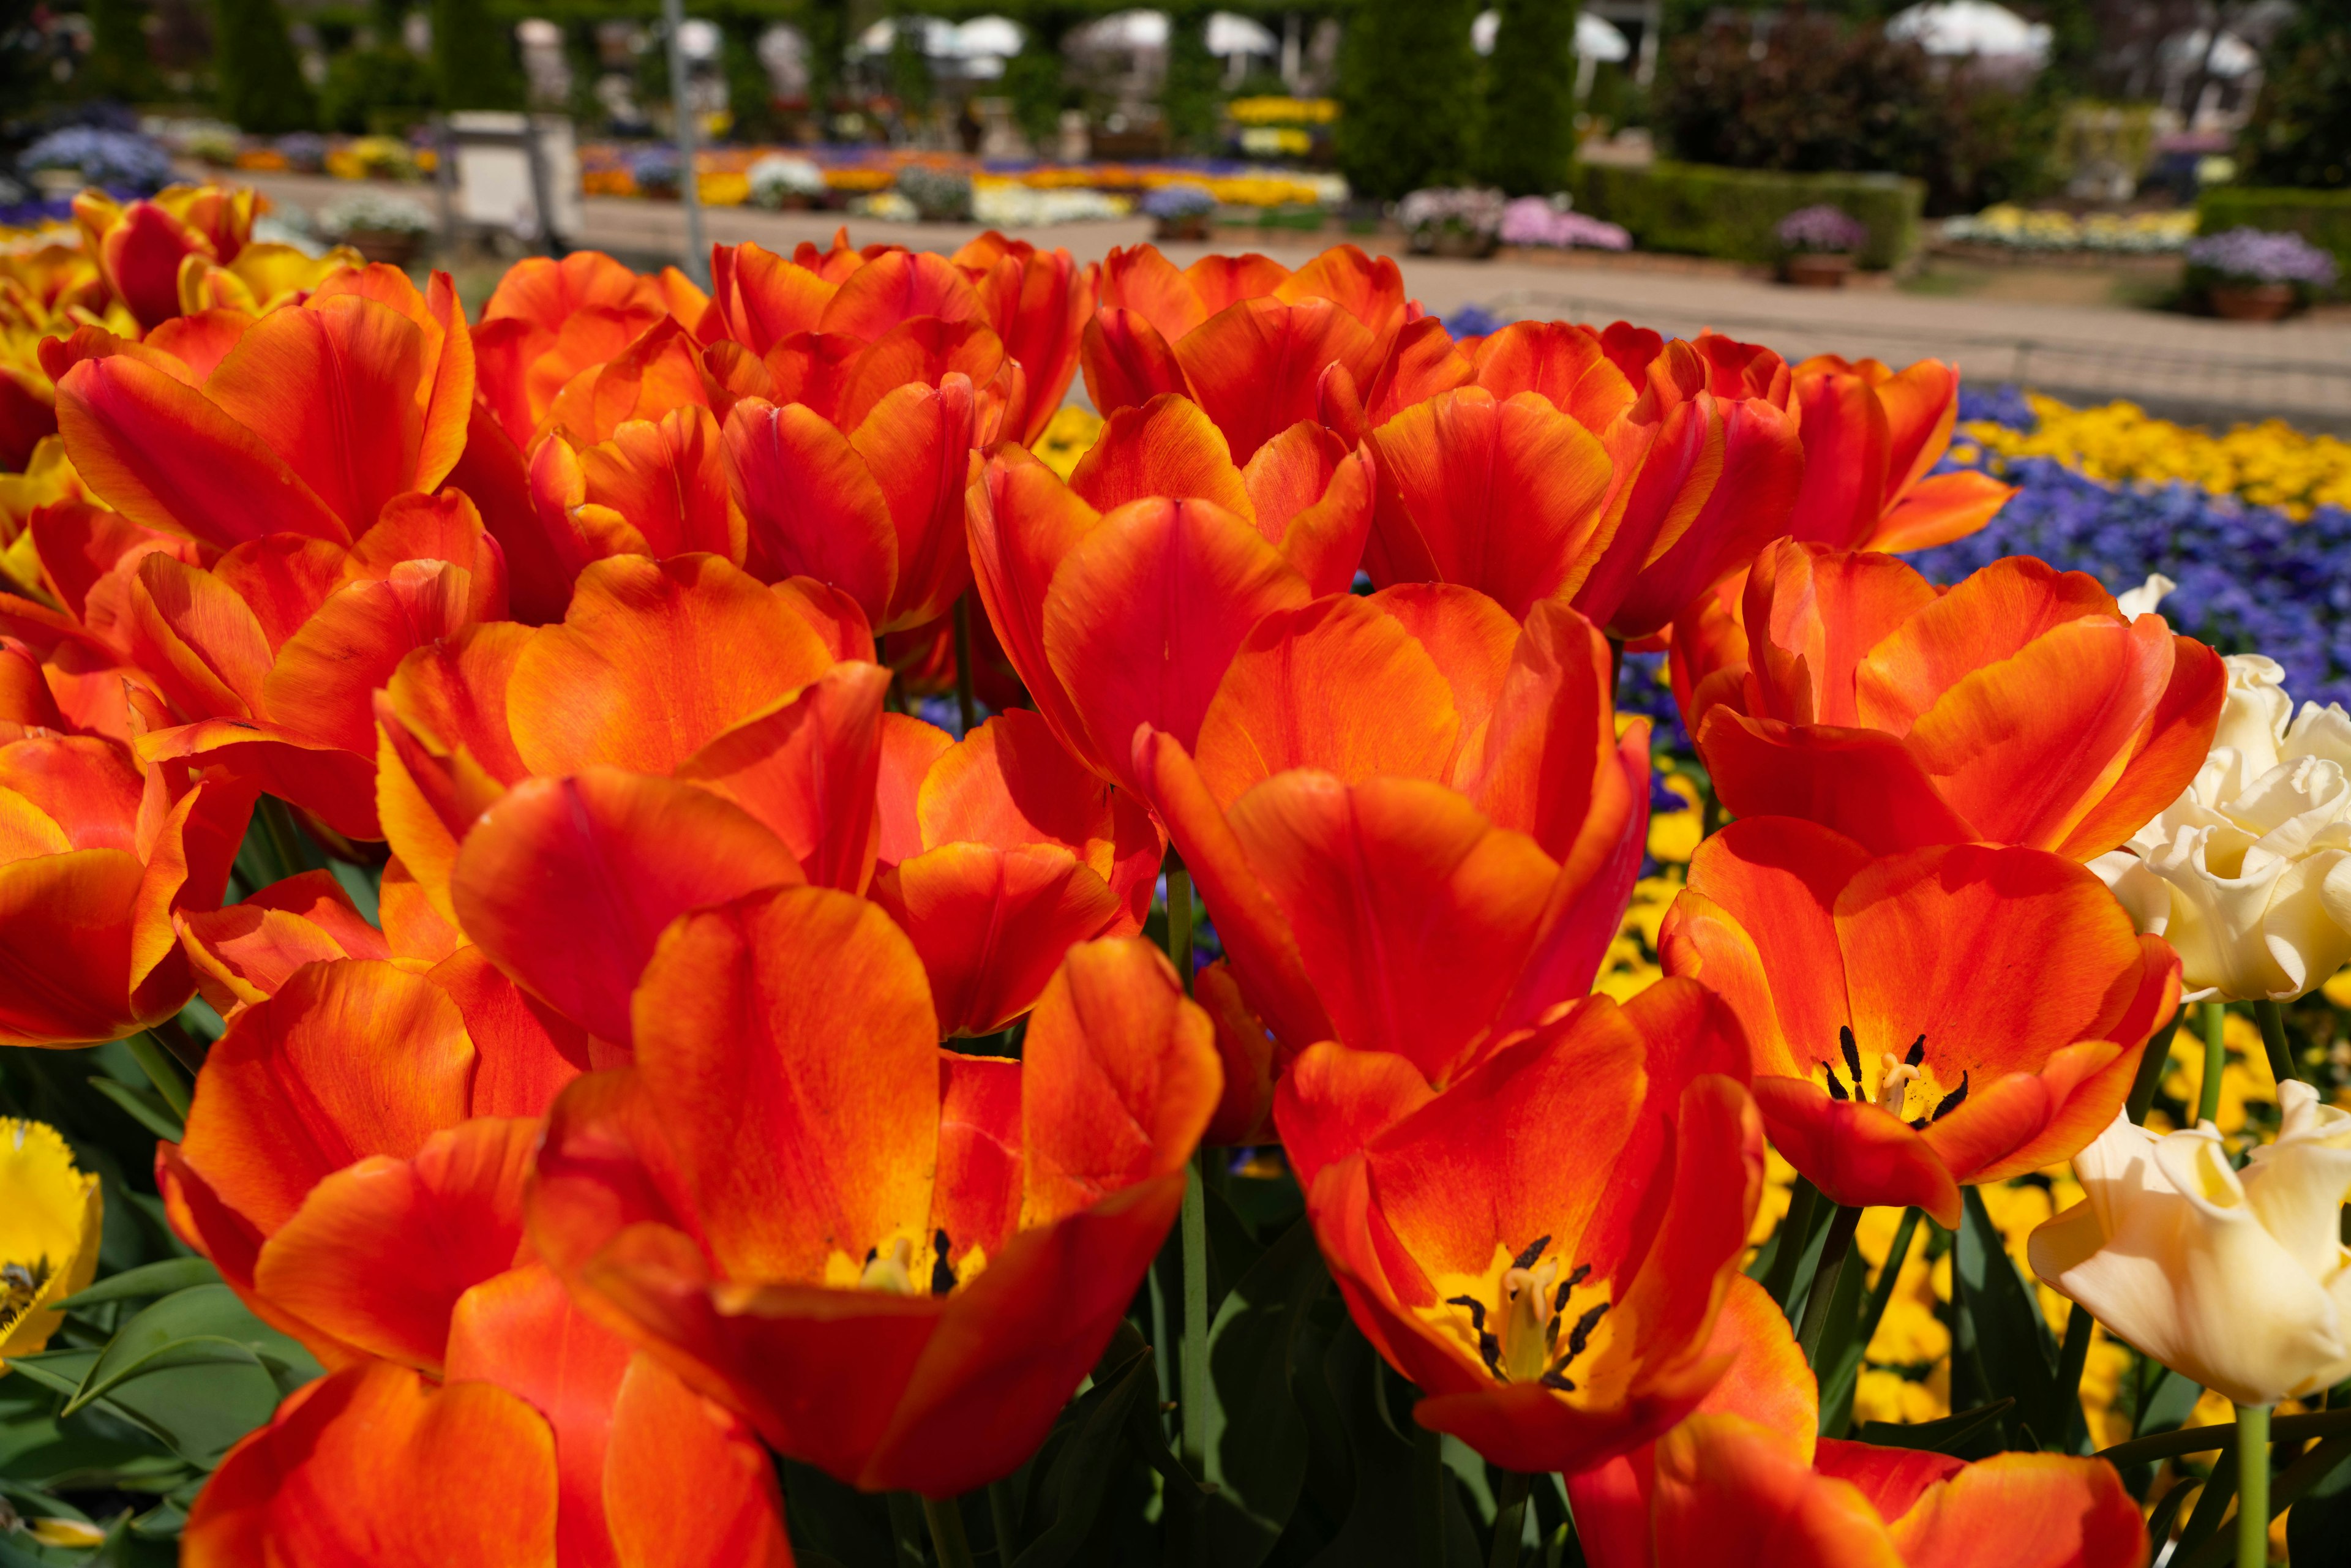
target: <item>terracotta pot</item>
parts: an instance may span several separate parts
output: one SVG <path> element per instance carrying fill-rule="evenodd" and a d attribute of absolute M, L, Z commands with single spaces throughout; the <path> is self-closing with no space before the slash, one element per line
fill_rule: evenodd
<path fill-rule="evenodd" d="M 2213 283 L 2207 291 L 2215 312 L 2226 319 L 2251 321 L 2272 321 L 2283 319 L 2294 310 L 2297 301 L 2294 286 L 2287 283 Z"/>
<path fill-rule="evenodd" d="M 352 230 L 342 235 L 342 242 L 357 251 L 370 263 L 381 263 L 404 267 L 413 260 L 419 247 L 420 235 L 409 231 Z"/>
<path fill-rule="evenodd" d="M 1210 216 L 1207 213 L 1191 216 L 1156 219 L 1155 239 L 1159 242 L 1205 242 L 1209 238 Z"/>
<path fill-rule="evenodd" d="M 1823 253 L 1796 253 L 1789 256 L 1783 263 L 1782 275 L 1784 281 L 1793 286 L 1822 288 L 1843 288 L 1853 267 L 1852 257 L 1844 254 Z"/>

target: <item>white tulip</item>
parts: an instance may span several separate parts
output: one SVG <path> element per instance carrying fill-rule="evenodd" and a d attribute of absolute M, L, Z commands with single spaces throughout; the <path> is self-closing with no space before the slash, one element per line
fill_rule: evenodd
<path fill-rule="evenodd" d="M 2241 1406 L 2270 1405 L 2331 1386 L 2351 1373 L 2351 1254 L 2339 1239 L 2341 1207 L 2351 1186 L 2351 1113 L 2320 1103 L 2311 1086 L 2291 1080 L 2280 1087 L 2283 1121 L 2276 1142 L 2256 1149 L 2242 1173 L 2232 1170 L 2213 1124 L 2158 1136 L 2121 1115 L 2073 1162 L 2087 1197 L 2035 1229 L 2027 1253 L 2034 1273 L 2141 1352 Z"/>
<path fill-rule="evenodd" d="M 2211 748 L 2200 770 L 2179 798 L 2117 850 L 2089 862 L 2131 913 L 2140 930 L 2165 936 L 2182 956 L 2184 1000 L 2281 998 L 2302 996 L 2351 960 L 2351 718 L 2339 705 L 2307 705 L 2294 717 L 2279 665 L 2257 655 L 2228 656 L 2229 688 Z"/>

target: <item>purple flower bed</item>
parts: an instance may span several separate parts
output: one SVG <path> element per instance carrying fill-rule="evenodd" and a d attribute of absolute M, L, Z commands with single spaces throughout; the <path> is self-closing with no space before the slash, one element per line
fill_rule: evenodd
<path fill-rule="evenodd" d="M 1564 248 L 1578 246 L 1622 251 L 1632 248 L 1632 237 L 1626 229 L 1583 214 L 1555 209 L 1545 198 L 1530 196 L 1514 199 L 1503 208 L 1499 236 L 1505 245 Z"/>
<path fill-rule="evenodd" d="M 2336 267 L 2333 256 L 2296 235 L 2240 227 L 2192 241 L 2186 248 L 2185 258 L 2190 269 L 2231 281 L 2259 284 L 2291 283 L 2316 288 L 2329 287 L 2335 280 Z"/>

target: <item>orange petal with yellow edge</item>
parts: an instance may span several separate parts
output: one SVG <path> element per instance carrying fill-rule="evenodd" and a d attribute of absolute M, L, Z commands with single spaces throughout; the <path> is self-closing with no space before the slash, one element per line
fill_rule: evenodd
<path fill-rule="evenodd" d="M 2146 1523 L 2114 1467 L 2104 1460 L 2057 1455 L 2006 1453 L 1970 1465 L 1943 1483 L 1928 1487 L 1912 1508 L 1891 1522 L 1891 1536 L 1907 1568 L 1960 1568 L 1961 1564 L 1994 1560 L 2025 1568 L 2137 1568 L 2148 1558 Z"/>
<path fill-rule="evenodd" d="M 1162 394 L 1190 394 L 1189 382 L 1165 336 L 1137 310 L 1106 305 L 1086 324 L 1081 342 L 1081 361 L 1089 399 L 1096 408 L 1115 411 L 1143 406 Z"/>
<path fill-rule="evenodd" d="M 1751 1088 L 1775 1148 L 1834 1202 L 1848 1206 L 1917 1206 L 1947 1228 L 1956 1228 L 1960 1217 L 1960 1197 L 1954 1176 L 1924 1137 L 1889 1110 L 1866 1101 L 1833 1099 L 1818 1082 L 1790 1077 L 1759 1076 Z"/>
<path fill-rule="evenodd" d="M 963 276 L 946 257 L 930 252 L 893 251 L 872 258 L 845 280 L 825 308 L 819 325 L 822 331 L 852 333 L 870 341 L 879 339 L 894 327 L 918 317 L 935 317 L 949 321 L 969 320 L 982 314 L 979 298 Z"/>
<path fill-rule="evenodd" d="M 747 520 L 749 559 L 760 577 L 810 576 L 851 593 L 874 625 L 887 621 L 900 570 L 897 533 L 887 499 L 863 456 L 828 420 L 802 403 L 775 406 L 747 398 L 728 415 L 726 430 L 726 467 L 736 503 Z"/>
<path fill-rule="evenodd" d="M 882 747 L 883 703 L 891 674 L 878 664 L 843 663 L 801 690 L 781 706 L 724 733 L 678 765 L 675 777 L 703 783 L 732 800 L 778 835 L 816 884 L 861 893 L 872 873 L 878 832 L 875 801 Z"/>
<path fill-rule="evenodd" d="M 1561 320 L 1510 322 L 1478 343 L 1474 358 L 1476 382 L 1501 400 L 1527 391 L 1538 393 L 1588 431 L 1603 432 L 1634 403 L 1637 392 L 1625 374 L 1608 360 L 1596 335 L 1589 329 Z"/>
<path fill-rule="evenodd" d="M 1242 477 L 1258 528 L 1292 563 L 1318 596 L 1347 591 L 1361 563 L 1372 520 L 1375 477 L 1368 449 L 1350 450 L 1337 435 L 1321 424 L 1301 423 L 1268 440 L 1251 459 Z"/>
<path fill-rule="evenodd" d="M 1929 844 L 1972 841 L 1984 836 L 1944 799 L 1912 751 L 1901 741 L 1880 731 L 1754 720 L 1719 706 L 1708 710 L 1699 727 L 1698 746 L 1726 810 L 1736 816 L 1788 816 L 1820 822 L 1882 854 Z"/>
<path fill-rule="evenodd" d="M 739 808 L 693 784 L 599 767 L 569 778 L 532 779 L 517 786 L 475 826 L 457 856 L 452 880 L 453 904 L 463 929 L 516 979 L 596 1036 L 622 1043 L 631 1040 L 631 995 L 664 928 L 684 912 L 804 879 L 799 862 L 780 841 Z"/>
<path fill-rule="evenodd" d="M 941 845 L 904 861 L 876 879 L 871 895 L 906 931 L 923 958 L 943 1035 L 992 1034 L 1031 1008 L 1071 945 L 1100 934 L 1115 921 L 1120 905 L 1104 882 L 1063 846 L 1037 843 L 1003 847 L 967 841 Z"/>
<path fill-rule="evenodd" d="M 1239 299 L 1176 341 L 1173 352 L 1203 411 L 1228 438 L 1235 461 L 1245 465 L 1267 440 L 1299 422 L 1317 417 L 1321 378 L 1328 366 L 1343 365 L 1360 385 L 1370 381 L 1388 346 L 1351 312 L 1327 300 L 1307 297 L 1289 305 L 1270 298 Z"/>
<path fill-rule="evenodd" d="M 1863 549 L 1888 551 L 1905 551 L 1927 549 L 1964 538 L 1983 528 L 2017 490 L 1977 471 L 1960 470 L 1919 480 L 1883 517 L 1875 532 L 1863 540 Z"/>
<path fill-rule="evenodd" d="M 1099 769 L 1105 765 L 1092 754 L 1084 723 L 1050 667 L 1044 637 L 1046 599 L 1061 562 L 1100 522 L 1099 514 L 1069 488 L 1052 470 L 1018 446 L 1003 445 L 993 451 L 967 492 L 967 528 L 975 589 L 999 643 L 1040 713 L 1063 744 Z"/>
<path fill-rule="evenodd" d="M 178 916 L 183 941 L 216 1009 L 227 1014 L 239 1005 L 264 1000 L 306 963 L 348 957 L 388 959 L 393 956 L 381 933 L 365 921 L 330 873 L 314 870 L 261 889 L 240 903 L 215 911 L 192 911 Z"/>
<path fill-rule="evenodd" d="M 1843 549 L 1859 549 L 1874 538 L 1887 498 L 1891 437 L 1885 410 L 1874 390 L 1858 375 L 1839 371 L 1798 374 L 1793 392 L 1805 455 L 1804 479 L 1793 506 L 1790 528 L 1796 539 Z"/>
<path fill-rule="evenodd" d="M 656 558 L 700 550 L 718 554 L 742 565 L 745 547 L 742 520 L 731 508 L 718 424 L 708 409 L 689 404 L 663 414 L 658 420 L 624 422 L 608 441 L 580 455 L 588 502 L 613 507 L 643 535 Z"/>
<path fill-rule="evenodd" d="M 266 1562 L 300 1563 L 317 1568 L 369 1568 L 389 1562 L 465 1563 L 486 1568 L 557 1568 L 558 1467 L 549 1425 L 528 1404 L 486 1383 L 465 1382 L 438 1387 L 407 1367 L 377 1361 L 345 1369 L 301 1390 L 225 1458 L 192 1507 L 181 1550 L 190 1568 L 242 1568 Z"/>
<path fill-rule="evenodd" d="M 1241 470 L 1234 464 L 1225 437 L 1194 402 L 1178 395 L 1161 395 L 1138 407 L 1118 409 L 1109 416 L 1092 445 L 1079 459 L 1070 477 L 1070 488 L 1097 512 L 1109 512 L 1131 502 L 1153 497 L 1204 499 L 1245 517 L 1255 517 L 1254 501 Z M 1280 544 L 1278 532 L 1268 537 L 1270 543 Z"/>
<path fill-rule="evenodd" d="M 1844 1568 L 1904 1568 L 1904 1559 L 1862 1492 L 1848 1483 L 1817 1476 L 1787 1438 L 1735 1415 L 1697 1416 L 1660 1440 L 1656 1447 L 1652 1549 L 1656 1568 L 1806 1568 L 1833 1563 Z"/>

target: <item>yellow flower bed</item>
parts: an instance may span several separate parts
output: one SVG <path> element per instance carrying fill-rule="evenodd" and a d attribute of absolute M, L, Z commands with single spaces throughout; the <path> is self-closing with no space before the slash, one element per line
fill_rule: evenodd
<path fill-rule="evenodd" d="M 2277 420 L 2238 425 L 2220 435 L 2157 418 L 2126 401 L 2081 410 L 2034 393 L 2028 400 L 2040 423 L 2030 433 L 1987 422 L 1969 423 L 1961 432 L 1990 457 L 1995 472 L 2004 460 L 2046 456 L 2098 481 L 2179 481 L 2252 503 L 2281 507 L 2299 521 L 2321 505 L 2351 506 L 2351 442 L 2323 434 L 2305 434 Z"/>
<path fill-rule="evenodd" d="M 1232 99 L 1227 109 L 1234 120 L 1244 125 L 1302 125 L 1332 123 L 1339 118 L 1340 105 L 1333 99 L 1323 98 L 1306 99 L 1287 96 L 1270 95 Z"/>

